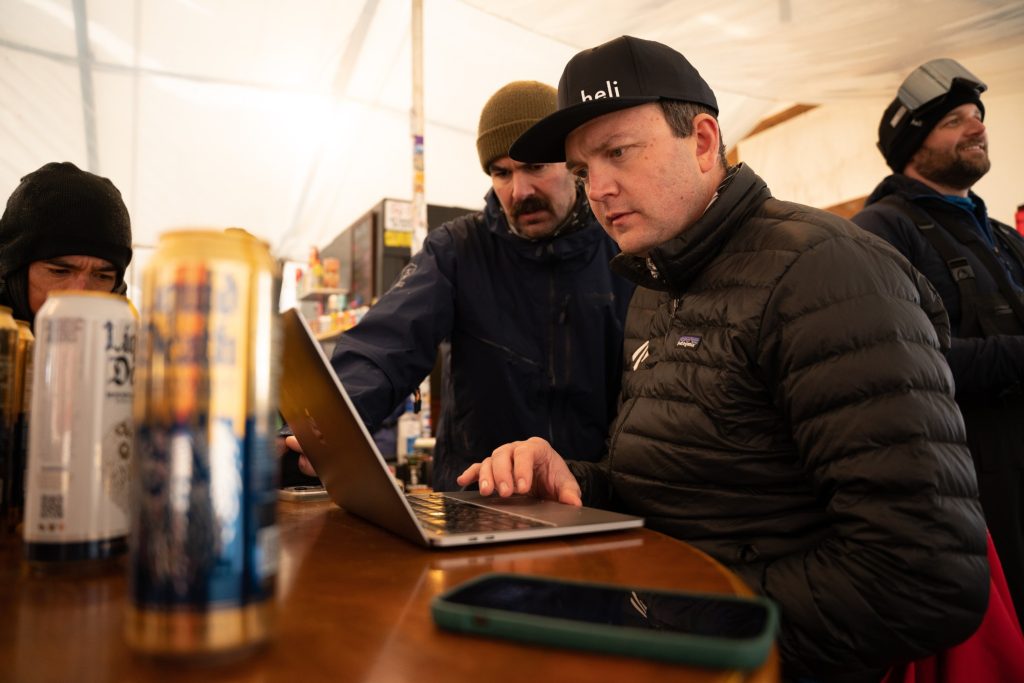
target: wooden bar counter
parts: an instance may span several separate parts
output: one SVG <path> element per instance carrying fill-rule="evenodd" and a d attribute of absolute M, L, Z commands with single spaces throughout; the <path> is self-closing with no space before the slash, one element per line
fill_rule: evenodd
<path fill-rule="evenodd" d="M 429 612 L 429 600 L 442 591 L 486 571 L 505 571 L 694 591 L 747 594 L 747 588 L 723 567 L 689 545 L 646 529 L 548 541 L 485 546 L 464 550 L 427 551 L 383 531 L 326 503 L 280 503 L 279 512 L 282 552 L 278 586 L 276 635 L 267 647 L 236 662 L 203 665 L 150 659 L 130 652 L 121 637 L 127 585 L 122 571 L 115 569 L 92 576 L 45 576 L 28 572 L 21 561 L 21 541 L 10 535 L 0 538 L 0 682 L 121 682 L 302 683 L 309 681 L 398 683 L 417 682 L 531 683 L 589 681 L 778 681 L 777 654 L 753 675 L 700 669 L 633 658 L 572 651 L 444 632 L 435 627 Z"/>

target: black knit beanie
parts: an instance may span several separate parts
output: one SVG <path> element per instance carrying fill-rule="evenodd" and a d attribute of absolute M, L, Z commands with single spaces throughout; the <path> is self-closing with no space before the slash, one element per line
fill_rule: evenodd
<path fill-rule="evenodd" d="M 898 98 L 893 100 L 883 114 L 879 126 L 879 136 L 878 147 L 890 168 L 896 173 L 902 173 L 907 164 L 938 122 L 949 112 L 960 105 L 972 103 L 978 107 L 983 118 L 985 111 L 976 87 L 955 84 L 945 96 L 935 105 L 930 107 L 916 117 L 912 117 Z"/>
<path fill-rule="evenodd" d="M 132 257 L 132 239 L 129 215 L 120 193 L 110 180 L 79 169 L 69 162 L 47 164 L 24 177 L 9 198 L 0 222 L 0 278 L 5 280 L 34 262 L 69 255 L 87 255 L 107 260 L 117 269 L 115 289 L 121 286 L 126 269 Z"/>

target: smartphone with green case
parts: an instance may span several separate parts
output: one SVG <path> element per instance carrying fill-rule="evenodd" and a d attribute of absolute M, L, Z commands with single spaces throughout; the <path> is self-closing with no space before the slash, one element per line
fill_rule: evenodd
<path fill-rule="evenodd" d="M 435 622 L 444 629 L 562 647 L 657 659 L 706 667 L 750 670 L 762 665 L 770 652 L 778 624 L 778 614 L 774 603 L 764 598 L 672 591 L 634 586 L 568 580 L 531 575 L 491 573 L 474 578 L 434 598 L 430 607 Z"/>

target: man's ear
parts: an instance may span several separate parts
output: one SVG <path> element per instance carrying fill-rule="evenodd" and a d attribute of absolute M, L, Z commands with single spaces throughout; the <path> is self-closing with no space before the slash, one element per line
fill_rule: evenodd
<path fill-rule="evenodd" d="M 699 166 L 702 171 L 706 173 L 719 164 L 720 132 L 717 120 L 709 114 L 701 113 L 693 118 L 693 133 L 696 143 L 696 153 Z"/>

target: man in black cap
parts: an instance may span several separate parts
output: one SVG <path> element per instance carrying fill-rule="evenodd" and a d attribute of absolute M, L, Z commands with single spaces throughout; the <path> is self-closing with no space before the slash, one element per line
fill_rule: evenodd
<path fill-rule="evenodd" d="M 853 222 L 893 244 L 937 289 L 949 314 L 953 338 L 947 357 L 956 384 L 956 397 L 965 421 L 968 444 L 973 455 L 981 502 L 1019 617 L 1024 621 L 1024 400 L 1024 241 L 1014 229 L 990 218 L 984 202 L 970 188 L 990 170 L 982 94 L 987 86 L 953 59 L 935 59 L 919 67 L 907 77 L 880 120 L 878 146 L 893 173 L 877 186 Z"/>
<path fill-rule="evenodd" d="M 484 210 L 460 217 L 430 231 L 422 247 L 392 287 L 354 328 L 340 337 L 331 362 L 364 420 L 373 431 L 417 387 L 434 365 L 440 342 L 450 342 L 430 485 L 436 490 L 457 490 L 455 479 L 466 467 L 505 442 L 541 432 L 562 450 L 578 458 L 597 457 L 614 414 L 619 385 L 625 312 L 634 285 L 609 271 L 607 263 L 619 250 L 594 219 L 582 190 L 562 164 L 524 164 L 508 158 L 509 145 L 527 128 L 556 109 L 556 89 L 535 81 L 515 81 L 500 88 L 485 104 L 479 117 L 477 147 L 481 167 L 492 182 Z M 286 479 L 294 482 L 287 465 L 284 461 Z M 297 450 L 297 440 L 292 436 L 287 443 Z"/>
<path fill-rule="evenodd" d="M 559 81 L 559 110 L 525 132 L 509 150 L 513 159 L 565 163 L 584 182 L 595 215 L 623 250 L 611 267 L 639 284 L 628 312 L 620 411 L 611 428 L 608 453 L 601 462 L 566 462 L 541 438 L 507 444 L 458 478 L 463 486 L 477 480 L 482 494 L 530 493 L 571 503 L 610 507 L 643 515 L 649 527 L 688 541 L 725 564 L 782 608 L 779 647 L 787 677 L 834 681 L 875 680 L 894 663 L 928 655 L 967 638 L 980 623 L 989 596 L 985 530 L 963 431 L 941 345 L 948 342 L 948 323 L 934 290 L 893 248 L 833 214 L 774 199 L 763 181 L 747 166 L 726 167 L 714 93 L 682 55 L 663 44 L 624 36 L 574 56 Z"/>
<path fill-rule="evenodd" d="M 50 292 L 56 290 L 124 291 L 124 274 L 132 256 L 132 240 L 129 216 L 119 190 L 107 179 L 82 170 L 69 162 L 47 164 L 24 177 L 9 198 L 0 223 L 0 304 L 11 307 L 15 318 L 31 323 Z"/>

